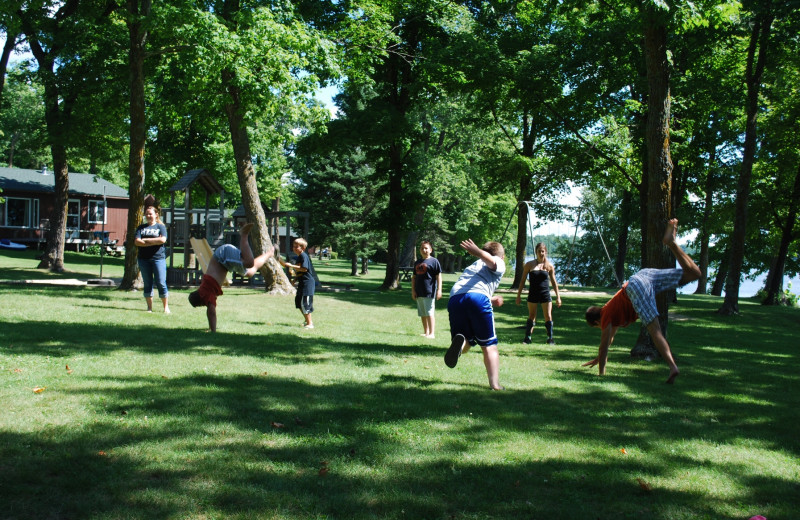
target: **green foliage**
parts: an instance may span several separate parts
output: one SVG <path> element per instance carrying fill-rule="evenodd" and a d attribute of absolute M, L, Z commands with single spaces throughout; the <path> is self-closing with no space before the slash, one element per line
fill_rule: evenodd
<path fill-rule="evenodd" d="M 298 149 L 293 171 L 296 177 L 295 196 L 296 209 L 311 212 L 310 240 L 315 244 L 329 245 L 346 256 L 370 257 L 382 242 L 381 237 L 376 232 L 376 216 L 386 204 L 386 199 L 378 195 L 380 181 L 363 153 L 356 149 L 338 148 L 315 137 L 305 140 Z"/>
<path fill-rule="evenodd" d="M 3 91 L 2 106 L 0 106 L 0 152 L 6 166 L 35 169 L 47 164 L 49 159 L 49 151 L 46 146 L 45 133 L 43 94 L 43 89 L 32 77 L 32 71 L 22 65 L 16 65 L 9 69 Z"/>
<path fill-rule="evenodd" d="M 85 252 L 87 255 L 94 256 L 100 256 L 101 254 L 101 246 L 97 244 L 93 244 L 86 247 Z"/>
<path fill-rule="evenodd" d="M 781 294 L 776 297 L 777 304 L 792 307 L 800 307 L 800 294 L 796 294 L 791 291 L 792 287 L 791 282 L 788 282 L 786 287 Z M 766 303 L 768 294 L 766 290 L 762 288 L 757 291 L 755 297 L 761 301 Z"/>

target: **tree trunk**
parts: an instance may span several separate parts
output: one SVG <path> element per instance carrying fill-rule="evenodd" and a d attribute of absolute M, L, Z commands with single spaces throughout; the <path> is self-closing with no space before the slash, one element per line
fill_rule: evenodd
<path fill-rule="evenodd" d="M 2 54 L 0 57 L 0 103 L 2 102 L 2 98 L 8 62 L 11 54 L 16 46 L 18 34 L 14 32 L 9 32 L 7 29 L 6 34 L 6 39 Z"/>
<path fill-rule="evenodd" d="M 794 224 L 797 219 L 798 211 L 798 201 L 800 201 L 800 168 L 799 166 L 795 179 L 788 213 L 783 226 L 777 225 L 781 232 L 781 239 L 775 263 L 768 276 L 766 289 L 767 295 L 763 303 L 766 305 L 775 305 L 783 303 L 783 285 L 784 271 L 790 245 L 794 239 Z"/>
<path fill-rule="evenodd" d="M 366 275 L 369 273 L 369 269 L 368 264 L 369 264 L 369 260 L 367 256 L 362 256 L 361 259 L 361 270 L 360 274 L 362 275 Z"/>
<path fill-rule="evenodd" d="M 671 215 L 671 184 L 673 167 L 670 154 L 670 90 L 669 63 L 667 53 L 667 32 L 665 21 L 651 8 L 646 8 L 645 13 L 644 46 L 649 90 L 646 133 L 647 155 L 647 216 L 646 223 L 647 239 L 645 243 L 645 260 L 644 267 L 661 268 L 675 267 L 675 260 L 661 241 L 666 225 L 666 221 Z M 645 328 L 647 324 L 642 323 L 639 338 L 636 345 L 631 352 L 631 356 L 650 358 L 659 357 Z M 668 303 L 671 297 L 670 293 L 663 292 L 655 296 L 656 300 L 662 332 L 667 335 Z"/>
<path fill-rule="evenodd" d="M 41 258 L 38 268 L 50 270 L 54 272 L 64 272 L 64 246 L 69 185 L 67 157 L 65 147 L 59 143 L 57 138 L 51 135 L 51 150 L 53 161 L 53 167 L 55 179 L 54 210 L 51 220 L 44 253 Z M 48 135 L 52 132 L 48 123 Z"/>
<path fill-rule="evenodd" d="M 528 227 L 529 207 L 524 201 L 528 199 L 531 195 L 531 176 L 526 176 L 520 180 L 519 185 L 518 198 L 518 202 L 515 209 L 517 213 L 517 231 L 515 249 L 515 265 L 514 278 L 511 285 L 512 290 L 517 290 L 524 281 L 522 278 L 527 250 Z"/>
<path fill-rule="evenodd" d="M 414 229 L 408 232 L 400 257 L 400 266 L 413 266 L 416 259 L 417 248 L 419 237 L 419 233 L 423 225 L 426 211 L 424 207 L 417 210 L 414 216 Z"/>
<path fill-rule="evenodd" d="M 145 173 L 144 162 L 146 139 L 146 120 L 144 67 L 145 49 L 148 33 L 143 26 L 143 19 L 150 15 L 151 4 L 150 0 L 127 0 L 129 39 L 129 77 L 130 99 L 129 115 L 130 119 L 130 142 L 128 170 L 129 176 L 129 195 L 130 207 L 127 219 L 127 230 L 125 242 L 125 261 L 123 279 L 119 287 L 120 290 L 133 290 L 139 277 L 138 260 L 138 249 L 135 245 L 135 232 L 143 217 L 143 208 Z"/>
<path fill-rule="evenodd" d="M 70 117 L 75 96 L 68 96 L 59 90 L 59 83 L 56 72 L 55 59 L 60 47 L 50 46 L 45 50 L 38 39 L 39 34 L 32 21 L 27 18 L 27 12 L 21 18 L 29 47 L 38 64 L 38 74 L 44 89 L 45 120 L 48 140 L 53 161 L 54 181 L 54 208 L 44 252 L 38 268 L 50 269 L 55 272 L 64 272 L 64 246 L 69 184 L 66 137 L 68 132 L 67 123 Z M 77 4 L 69 4 L 64 14 L 68 16 L 73 12 Z M 57 27 L 53 33 L 59 32 Z"/>
<path fill-rule="evenodd" d="M 627 245 L 629 233 L 629 220 L 628 215 L 630 214 L 632 202 L 632 193 L 628 190 L 624 190 L 622 195 L 621 208 L 621 226 L 617 242 L 617 250 L 614 269 L 616 274 L 617 280 L 621 281 L 625 280 L 625 268 L 627 249 Z"/>
<path fill-rule="evenodd" d="M 48 136 L 53 162 L 54 184 L 54 210 L 51 220 L 44 253 L 37 268 L 49 269 L 55 272 L 64 272 L 64 245 L 69 185 L 68 164 L 64 131 L 66 115 L 62 111 L 68 112 L 70 103 L 61 99 L 55 76 L 52 72 L 54 64 L 44 55 L 42 61 L 37 58 L 40 68 L 44 68 L 44 74 L 47 78 L 44 85 L 45 99 L 45 118 Z"/>
<path fill-rule="evenodd" d="M 730 253 L 729 249 L 725 249 L 711 289 L 711 295 L 716 296 L 721 296 L 724 286 L 725 279 L 727 278 L 730 257 Z"/>
<path fill-rule="evenodd" d="M 351 255 L 351 271 L 350 276 L 357 276 L 358 274 L 357 270 L 358 268 L 358 254 L 354 251 Z"/>
<path fill-rule="evenodd" d="M 747 58 L 746 71 L 747 99 L 745 136 L 741 171 L 736 190 L 736 212 L 733 233 L 731 237 L 731 249 L 730 266 L 725 286 L 725 299 L 718 313 L 725 315 L 739 314 L 738 299 L 744 255 L 750 187 L 757 143 L 756 125 L 757 121 L 759 91 L 765 64 L 773 16 L 768 3 L 765 3 L 763 12 L 758 13 L 753 24 Z"/>
<path fill-rule="evenodd" d="M 404 205 L 403 198 L 402 178 L 404 174 L 403 164 L 400 155 L 400 144 L 394 142 L 390 147 L 389 197 L 388 206 L 389 215 L 388 226 L 387 262 L 385 278 L 379 290 L 391 290 L 399 288 L 399 261 L 400 239 L 400 227 L 403 220 L 403 209 Z"/>
<path fill-rule="evenodd" d="M 250 235 L 251 246 L 255 257 L 273 248 L 267 228 L 265 215 L 260 199 L 250 152 L 249 135 L 243 118 L 244 108 L 241 104 L 240 90 L 236 83 L 236 73 L 231 70 L 223 70 L 222 75 L 222 83 L 228 95 L 225 108 L 230 130 L 238 181 L 241 190 L 243 207 L 248 221 L 254 223 L 254 228 Z M 270 257 L 260 271 L 264 278 L 267 292 L 274 294 L 294 294 L 295 290 L 276 258 Z"/>
<path fill-rule="evenodd" d="M 702 218 L 698 238 L 700 243 L 699 268 L 701 272 L 701 276 L 698 280 L 695 294 L 706 294 L 708 282 L 709 252 L 709 241 L 710 239 L 708 227 L 713 205 L 714 175 L 712 168 L 709 168 L 706 179 L 705 188 L 705 198 Z M 710 165 L 715 161 L 716 153 L 716 146 L 713 145 L 709 163 Z"/>

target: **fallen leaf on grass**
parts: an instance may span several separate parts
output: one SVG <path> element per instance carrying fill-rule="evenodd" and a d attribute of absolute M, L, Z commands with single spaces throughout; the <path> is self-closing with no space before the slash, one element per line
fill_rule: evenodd
<path fill-rule="evenodd" d="M 21 373 L 23 372 L 22 369 L 16 368 L 12 371 L 15 373 Z"/>
<path fill-rule="evenodd" d="M 38 386 L 33 388 L 33 392 L 37 394 L 39 394 L 43 392 L 46 388 L 47 387 L 40 387 Z"/>
<path fill-rule="evenodd" d="M 102 457 L 108 456 L 107 455 L 107 453 L 105 451 L 101 450 L 97 452 L 97 454 Z"/>
<path fill-rule="evenodd" d="M 329 471 L 330 470 L 326 467 L 321 467 L 318 473 L 319 477 L 323 477 L 327 475 Z"/>
<path fill-rule="evenodd" d="M 67 372 L 67 374 L 72 374 L 72 369 L 70 369 L 69 365 L 65 365 L 65 368 Z"/>
<path fill-rule="evenodd" d="M 275 422 L 274 421 L 270 423 L 273 428 L 284 428 L 284 424 L 283 423 Z"/>
<path fill-rule="evenodd" d="M 641 478 L 637 477 L 636 479 L 641 489 L 647 492 L 652 492 L 652 486 Z"/>
<path fill-rule="evenodd" d="M 625 448 L 621 448 L 620 451 L 623 454 L 627 454 L 627 452 Z"/>

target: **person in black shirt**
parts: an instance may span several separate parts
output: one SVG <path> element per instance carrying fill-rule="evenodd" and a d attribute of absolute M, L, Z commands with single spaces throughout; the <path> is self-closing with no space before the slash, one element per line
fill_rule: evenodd
<path fill-rule="evenodd" d="M 313 298 L 315 291 L 315 280 L 313 274 L 313 268 L 311 260 L 306 251 L 308 244 L 306 240 L 302 238 L 296 238 L 293 243 L 293 251 L 297 256 L 296 263 L 292 264 L 288 263 L 278 256 L 278 260 L 282 266 L 287 267 L 295 271 L 296 275 L 297 289 L 295 301 L 296 308 L 300 310 L 304 318 L 303 328 L 314 329 L 311 315 L 313 311 Z"/>
<path fill-rule="evenodd" d="M 542 307 L 548 339 L 547 344 L 554 344 L 553 334 L 552 301 L 548 280 L 552 285 L 555 292 L 558 308 L 562 304 L 559 293 L 558 285 L 556 281 L 554 265 L 547 258 L 547 249 L 545 243 L 538 243 L 535 247 L 536 258 L 525 264 L 521 281 L 516 298 L 516 304 L 521 305 L 521 293 L 525 285 L 526 279 L 530 277 L 530 288 L 527 300 L 528 312 L 528 319 L 526 323 L 523 343 L 529 344 L 532 342 L 531 337 L 536 321 L 538 305 Z"/>

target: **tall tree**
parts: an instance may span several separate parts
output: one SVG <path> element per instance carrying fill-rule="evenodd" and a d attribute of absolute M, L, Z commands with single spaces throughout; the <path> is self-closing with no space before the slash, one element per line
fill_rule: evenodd
<path fill-rule="evenodd" d="M 250 130 L 260 123 L 273 131 L 273 141 L 289 140 L 296 125 L 307 124 L 323 112 L 309 110 L 308 99 L 323 75 L 333 73 L 329 59 L 330 46 L 320 33 L 300 19 L 289 4 L 277 6 L 270 3 L 246 5 L 237 0 L 223 0 L 210 4 L 210 10 L 201 15 L 203 33 L 196 50 L 208 63 L 204 71 L 206 82 L 222 94 L 220 110 L 227 121 L 242 201 L 248 219 L 256 224 L 256 232 L 251 233 L 254 251 L 259 254 L 272 248 L 256 179 Z M 277 261 L 271 258 L 262 269 L 268 291 L 276 293 L 294 292 L 293 288 Z"/>
<path fill-rule="evenodd" d="M 125 18 L 129 36 L 128 56 L 129 82 L 129 147 L 128 170 L 128 189 L 130 204 L 127 221 L 127 232 L 125 246 L 125 265 L 123 279 L 119 287 L 120 290 L 132 290 L 138 277 L 138 249 L 135 245 L 135 232 L 143 217 L 144 186 L 145 180 L 145 149 L 147 133 L 145 88 L 146 82 L 144 68 L 147 41 L 149 36 L 148 19 L 151 14 L 151 0 L 127 0 L 125 6 Z"/>
<path fill-rule="evenodd" d="M 742 155 L 741 169 L 736 192 L 736 210 L 733 233 L 731 237 L 729 268 L 725 285 L 725 297 L 722 307 L 717 311 L 724 315 L 739 314 L 738 301 L 744 255 L 748 208 L 752 175 L 757 145 L 757 120 L 759 109 L 759 95 L 764 71 L 766 66 L 772 25 L 774 18 L 772 7 L 772 0 L 765 0 L 756 4 L 751 26 L 750 41 L 747 51 L 745 82 L 747 89 L 745 134 Z"/>
<path fill-rule="evenodd" d="M 672 215 L 672 181 L 673 165 L 670 152 L 670 68 L 667 43 L 667 12 L 652 3 L 645 2 L 642 13 L 644 37 L 643 42 L 648 84 L 648 98 L 646 136 L 647 160 L 646 168 L 647 186 L 646 239 L 644 243 L 644 267 L 659 268 L 666 268 L 675 266 L 675 259 L 663 245 L 661 241 L 667 221 Z M 656 298 L 662 332 L 666 335 L 668 302 L 671 295 L 661 292 Z M 652 343 L 645 327 L 643 323 L 635 349 L 642 347 L 651 351 Z"/>
<path fill-rule="evenodd" d="M 67 52 L 68 46 L 75 35 L 72 29 L 78 9 L 79 0 L 68 0 L 60 5 L 28 5 L 16 11 L 32 54 L 38 63 L 37 74 L 44 88 L 45 104 L 45 119 L 47 126 L 48 143 L 51 149 L 55 182 L 55 209 L 48 234 L 45 249 L 39 267 L 63 272 L 63 256 L 69 184 L 67 154 L 69 125 L 78 92 L 64 81 L 69 69 L 68 65 L 76 63 Z"/>
<path fill-rule="evenodd" d="M 387 267 L 381 290 L 398 288 L 401 244 L 405 233 L 416 227 L 413 220 L 421 208 L 416 204 L 411 190 L 420 172 L 418 149 L 423 148 L 429 136 L 426 125 L 431 122 L 425 115 L 425 110 L 440 101 L 442 78 L 450 69 L 440 70 L 440 59 L 453 30 L 458 30 L 458 24 L 447 25 L 446 21 L 456 20 L 464 11 L 453 3 L 437 0 L 414 0 L 410 2 L 391 0 L 377 5 L 364 3 L 359 5 L 364 11 L 367 29 L 360 37 L 375 49 L 370 53 L 368 73 L 350 74 L 350 68 L 346 69 L 347 79 L 342 88 L 352 100 L 347 116 L 355 132 L 353 136 L 382 180 L 388 202 L 380 220 L 380 225 L 387 235 Z M 348 46 L 347 63 L 358 63 L 365 46 Z"/>

